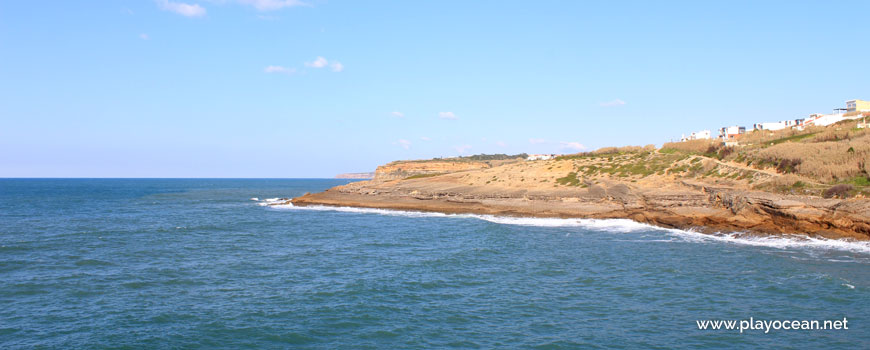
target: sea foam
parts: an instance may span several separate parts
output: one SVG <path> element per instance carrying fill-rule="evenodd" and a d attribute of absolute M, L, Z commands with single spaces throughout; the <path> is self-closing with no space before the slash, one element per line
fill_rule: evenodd
<path fill-rule="evenodd" d="M 599 231 L 618 233 L 627 233 L 643 231 L 655 231 L 665 233 L 681 241 L 702 243 L 709 242 L 717 242 L 782 249 L 804 249 L 835 250 L 866 254 L 870 254 L 870 242 L 831 239 L 811 237 L 801 234 L 790 234 L 763 236 L 754 235 L 743 232 L 713 233 L 711 234 L 688 230 L 663 228 L 626 219 L 598 219 L 518 217 L 472 214 L 450 214 L 430 212 L 369 208 L 322 206 L 317 205 L 297 207 L 288 202 L 284 204 L 258 203 L 277 209 L 327 211 L 409 217 L 417 217 L 472 218 L 499 224 L 541 227 L 579 227 Z"/>

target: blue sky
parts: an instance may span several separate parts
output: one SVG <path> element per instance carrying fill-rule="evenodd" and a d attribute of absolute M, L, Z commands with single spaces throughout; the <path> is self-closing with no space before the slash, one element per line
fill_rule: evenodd
<path fill-rule="evenodd" d="M 870 30 L 862 15 L 870 12 L 869 2 L 722 2 L 434 1 L 127 0 L 123 1 L 0 1 L 0 177 L 331 177 L 337 173 L 367 171 L 392 160 L 484 153 L 568 153 L 615 145 L 660 144 L 695 130 L 795 118 L 844 106 L 845 99 L 870 99 Z"/>

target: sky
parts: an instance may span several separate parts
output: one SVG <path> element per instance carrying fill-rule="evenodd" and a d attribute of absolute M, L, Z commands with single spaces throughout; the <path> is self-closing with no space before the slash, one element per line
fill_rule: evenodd
<path fill-rule="evenodd" d="M 0 177 L 332 177 L 338 173 L 371 171 L 388 161 L 489 153 L 573 153 L 607 146 L 661 144 L 698 130 L 798 118 L 844 106 L 848 99 L 870 99 L 870 29 L 862 15 L 870 12 L 870 2 L 738 1 L 532 1 L 192 0 L 30 1 L 0 0 Z"/>

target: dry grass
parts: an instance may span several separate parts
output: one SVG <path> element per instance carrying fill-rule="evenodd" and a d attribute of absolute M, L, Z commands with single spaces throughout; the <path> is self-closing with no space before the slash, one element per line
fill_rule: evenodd
<path fill-rule="evenodd" d="M 772 177 L 762 185 L 764 185 L 779 187 L 792 187 L 797 184 L 806 183 L 809 181 L 801 176 L 790 174 L 785 174 L 787 175 Z"/>
<path fill-rule="evenodd" d="M 700 140 L 691 140 L 683 142 L 669 142 L 664 144 L 662 148 L 663 151 L 672 150 L 676 150 L 693 153 L 704 153 L 708 151 L 710 147 L 718 144 L 721 142 L 714 140 L 708 140 L 702 139 Z"/>
<path fill-rule="evenodd" d="M 868 117 L 870 117 L 870 112 L 865 112 L 857 111 L 855 112 L 849 112 L 844 114 L 845 117 L 849 117 L 853 116 L 862 115 Z"/>
<path fill-rule="evenodd" d="M 848 121 L 842 125 L 838 124 L 834 127 L 826 128 L 825 130 L 814 135 L 811 142 L 819 142 L 832 141 L 849 140 L 853 138 L 859 138 L 869 133 L 870 129 L 860 129 L 852 128 L 856 126 L 856 122 L 852 121 Z"/>
<path fill-rule="evenodd" d="M 763 130 L 756 130 L 750 131 L 740 136 L 738 140 L 743 145 L 754 145 L 764 147 L 779 143 L 786 142 L 798 141 L 824 130 L 824 127 L 818 127 L 812 126 L 802 130 L 798 130 L 790 128 L 775 131 Z"/>
<path fill-rule="evenodd" d="M 793 168 L 794 173 L 815 179 L 822 182 L 834 182 L 849 179 L 860 176 L 868 176 L 865 166 L 870 158 L 870 136 L 865 134 L 856 138 L 842 139 L 834 141 L 812 142 L 792 142 L 778 144 L 758 151 L 753 157 L 761 160 L 780 164 L 785 160 L 793 164 L 797 161 Z"/>
<path fill-rule="evenodd" d="M 588 152 L 583 152 L 572 154 L 567 154 L 556 157 L 557 160 L 575 159 L 595 157 L 606 157 L 611 158 L 615 156 L 645 152 L 650 153 L 654 152 L 656 149 L 655 145 L 647 145 L 642 147 L 640 146 L 606 147 L 600 148 L 594 151 Z"/>
<path fill-rule="evenodd" d="M 611 147 L 606 147 L 600 148 L 590 153 L 597 155 L 616 154 L 634 153 L 644 151 L 655 151 L 655 145 L 648 145 L 643 147 L 639 146 L 633 146 Z"/>

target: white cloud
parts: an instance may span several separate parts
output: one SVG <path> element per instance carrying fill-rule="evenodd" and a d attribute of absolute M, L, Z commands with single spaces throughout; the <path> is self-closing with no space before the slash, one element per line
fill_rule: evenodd
<path fill-rule="evenodd" d="M 452 112 L 439 112 L 438 114 L 439 118 L 443 119 L 454 120 L 458 119 L 458 117 Z"/>
<path fill-rule="evenodd" d="M 411 143 L 410 141 L 403 139 L 401 139 L 397 141 L 398 145 L 407 150 L 410 149 Z"/>
<path fill-rule="evenodd" d="M 309 67 L 318 68 L 322 68 L 327 66 L 328 64 L 328 60 L 322 56 L 318 56 L 314 61 L 305 63 L 305 66 Z"/>
<path fill-rule="evenodd" d="M 188 17 L 200 17 L 206 15 L 206 9 L 201 6 L 197 4 L 190 4 L 179 2 L 174 2 L 167 0 L 156 0 L 158 6 L 163 10 L 172 12 Z"/>
<path fill-rule="evenodd" d="M 473 147 L 469 145 L 461 145 L 459 146 L 455 146 L 453 147 L 456 152 L 460 154 L 460 155 L 465 154 Z"/>
<path fill-rule="evenodd" d="M 150 40 L 150 38 L 148 34 L 143 33 L 139 35 L 140 39 L 145 40 Z"/>
<path fill-rule="evenodd" d="M 529 138 L 529 143 L 534 144 L 541 144 L 549 142 L 548 140 L 539 138 L 531 138 L 530 140 Z"/>
<path fill-rule="evenodd" d="M 296 68 L 286 68 L 288 67 L 270 65 L 265 68 L 263 72 L 270 73 L 292 74 L 296 72 Z"/>
<path fill-rule="evenodd" d="M 390 114 L 393 116 L 399 118 L 404 118 L 405 116 L 402 112 L 396 111 L 395 111 Z"/>
<path fill-rule="evenodd" d="M 507 147 L 507 144 L 505 142 L 501 141 L 497 141 L 496 144 L 497 146 L 502 147 Z"/>
<path fill-rule="evenodd" d="M 236 0 L 242 4 L 251 6 L 260 11 L 270 11 L 277 10 L 288 7 L 304 6 L 308 6 L 308 4 L 304 2 L 296 0 Z"/>
<path fill-rule="evenodd" d="M 429 137 L 424 136 L 420 138 L 421 140 L 425 141 L 429 141 L 433 140 Z"/>
<path fill-rule="evenodd" d="M 328 67 L 334 72 L 340 72 L 344 70 L 344 65 L 339 62 L 334 60 L 330 62 L 329 60 L 322 56 L 318 56 L 316 59 L 310 62 L 306 62 L 303 64 L 307 67 L 316 68 L 321 68 Z"/>
<path fill-rule="evenodd" d="M 569 149 L 578 150 L 578 151 L 586 149 L 586 146 L 578 142 L 560 142 L 561 147 L 564 149 Z"/>
<path fill-rule="evenodd" d="M 626 102 L 620 99 L 613 99 L 615 100 L 600 103 L 600 106 L 605 107 L 614 107 L 619 106 L 626 105 Z"/>

